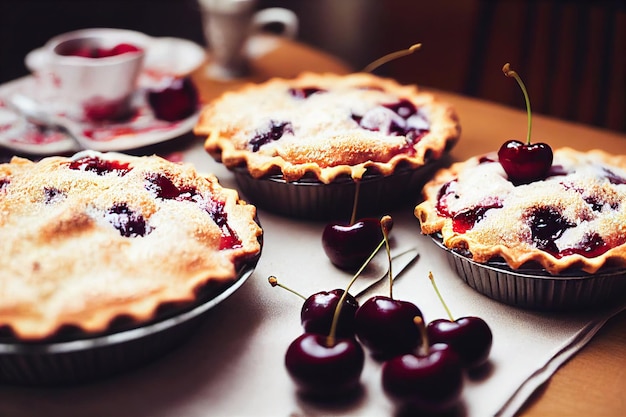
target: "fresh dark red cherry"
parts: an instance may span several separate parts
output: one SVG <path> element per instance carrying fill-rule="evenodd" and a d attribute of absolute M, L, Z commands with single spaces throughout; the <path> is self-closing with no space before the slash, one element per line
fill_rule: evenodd
<path fill-rule="evenodd" d="M 360 385 L 360 378 L 364 365 L 365 356 L 362 347 L 354 338 L 339 338 L 328 344 L 328 336 L 312 333 L 304 333 L 291 343 L 286 353 L 285 360 L 285 365 L 292 379 L 303 394 L 313 397 L 339 397 L 347 395 L 357 390 Z"/>
<path fill-rule="evenodd" d="M 151 89 L 147 92 L 147 100 L 156 118 L 163 120 L 172 122 L 184 119 L 194 114 L 198 107 L 199 101 L 199 97 L 197 89 L 190 77 L 185 77 L 181 78 L 174 78 L 164 87 L 159 89 L 155 88 Z"/>
<path fill-rule="evenodd" d="M 325 228 L 322 235 L 322 245 L 325 252 L 332 263 L 339 268 L 345 270 L 355 270 L 364 263 L 364 262 L 377 247 L 383 238 L 379 219 L 373 218 L 364 218 L 351 224 L 339 223 L 329 223 Z"/>
<path fill-rule="evenodd" d="M 413 351 L 419 344 L 421 340 L 419 329 L 414 324 L 414 317 L 423 317 L 419 308 L 414 304 L 407 301 L 397 300 L 387 296 L 374 296 L 363 303 L 358 309 L 355 316 L 355 332 L 360 342 L 369 349 L 373 356 L 379 359 L 384 359 Z"/>
<path fill-rule="evenodd" d="M 382 384 L 385 394 L 399 407 L 403 407 L 416 413 L 442 413 L 450 411 L 460 403 L 463 386 L 463 371 L 458 356 L 451 347 L 445 344 L 434 344 L 429 347 L 427 352 L 415 354 L 410 353 L 395 357 L 385 362 L 382 367 Z"/>
<path fill-rule="evenodd" d="M 523 92 L 526 105 L 528 120 L 527 139 L 525 143 L 515 140 L 510 140 L 504 143 L 500 148 L 498 152 L 499 161 L 507 175 L 510 181 L 517 185 L 524 184 L 543 179 L 547 176 L 553 161 L 553 152 L 550 146 L 544 143 L 531 143 L 532 114 L 530 104 L 530 100 L 525 85 L 517 73 L 510 69 L 510 63 L 503 66 L 502 70 L 507 77 L 513 77 L 517 82 Z"/>
<path fill-rule="evenodd" d="M 329 334 L 337 305 L 344 293 L 343 289 L 337 289 L 330 291 L 322 291 L 314 294 L 307 298 L 304 303 L 301 310 L 301 322 L 304 328 L 305 332 L 325 335 Z M 338 319 L 336 333 L 338 337 L 354 337 L 354 317 L 359 305 L 357 299 L 348 293 L 344 300 Z"/>
<path fill-rule="evenodd" d="M 309 333 L 305 333 L 290 344 L 285 357 L 285 364 L 289 374 L 296 384 L 301 392 L 312 397 L 344 397 L 357 389 L 360 384 L 360 377 L 364 364 L 364 350 L 354 337 L 337 337 L 338 324 L 343 309 L 347 305 L 346 301 L 350 287 L 358 277 L 361 269 L 354 276 L 337 302 L 334 310 L 328 335 Z"/>
<path fill-rule="evenodd" d="M 501 147 L 498 152 L 499 161 L 506 173 L 509 179 L 515 184 L 524 184 L 539 180 L 546 178 L 552 164 L 553 158 L 553 153 L 551 147 L 544 143 L 525 144 L 516 140 L 511 140 L 504 143 Z"/>
<path fill-rule="evenodd" d="M 438 319 L 430 322 L 426 328 L 426 337 L 431 344 L 442 343 L 449 345 L 457 354 L 463 366 L 469 370 L 477 368 L 487 362 L 492 347 L 493 335 L 491 330 L 487 323 L 481 318 L 473 316 L 462 317 L 455 320 L 445 302 L 435 282 L 433 275 L 431 271 L 429 278 L 437 295 L 446 311 L 450 319 Z"/>
<path fill-rule="evenodd" d="M 475 369 L 487 362 L 491 350 L 493 337 L 491 330 L 485 321 L 479 317 L 471 316 L 459 318 L 453 321 L 445 319 L 438 319 L 429 323 L 427 327 L 428 336 L 430 343 L 444 343 L 449 345 L 458 355 L 463 366 L 468 369 Z"/>
<path fill-rule="evenodd" d="M 337 289 L 329 291 L 321 291 L 307 297 L 279 282 L 275 276 L 269 276 L 268 281 L 272 287 L 280 287 L 298 296 L 304 300 L 300 315 L 302 324 L 305 332 L 326 335 L 331 333 L 333 321 L 337 312 L 337 306 L 343 298 L 342 306 L 337 317 L 335 333 L 338 337 L 354 337 L 354 317 L 359 305 L 355 297 L 341 289 Z"/>

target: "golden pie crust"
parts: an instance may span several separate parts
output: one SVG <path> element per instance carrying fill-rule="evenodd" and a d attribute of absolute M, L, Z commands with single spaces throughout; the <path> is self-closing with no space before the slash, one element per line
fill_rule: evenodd
<path fill-rule="evenodd" d="M 252 177 L 259 178 L 280 173 L 286 181 L 295 181 L 307 175 L 327 184 L 342 175 L 348 175 L 357 181 L 368 171 L 390 176 L 399 165 L 417 169 L 430 160 L 439 158 L 456 143 L 460 135 L 460 127 L 457 114 L 451 105 L 439 101 L 434 95 L 421 92 L 413 85 L 401 85 L 393 80 L 366 73 L 355 73 L 347 75 L 304 73 L 294 79 L 275 78 L 260 84 L 249 84 L 238 90 L 225 93 L 204 108 L 194 130 L 197 135 L 206 136 L 205 150 L 228 168 L 246 167 Z M 416 140 L 397 132 L 390 134 L 387 130 L 390 121 L 387 117 L 395 118 L 401 124 L 421 125 L 426 131 Z M 406 99 L 418 109 L 414 119 L 399 120 L 385 105 L 392 105 Z M 251 140 L 285 122 L 289 126 L 278 140 L 270 140 L 254 151 Z M 307 89 L 321 90 L 304 98 L 295 96 L 290 91 L 303 91 Z M 368 128 L 361 127 L 358 121 L 367 115 Z"/>
<path fill-rule="evenodd" d="M 488 263 L 491 258 L 502 257 L 513 270 L 533 260 L 552 274 L 559 274 L 571 267 L 594 273 L 603 267 L 626 267 L 626 155 L 611 155 L 600 150 L 582 152 L 569 148 L 554 150 L 554 159 L 551 171 L 547 178 L 524 185 L 515 186 L 509 181 L 495 154 L 477 156 L 440 170 L 423 189 L 424 201 L 415 207 L 415 215 L 420 221 L 422 233 L 430 235 L 440 233 L 447 248 L 468 252 L 473 260 L 479 263 Z M 467 219 L 476 223 L 466 231 Z"/>
<path fill-rule="evenodd" d="M 123 317 L 140 324 L 155 319 L 159 307 L 165 305 L 192 305 L 204 284 L 232 282 L 237 278 L 237 269 L 260 254 L 260 238 L 262 230 L 255 220 L 257 208 L 240 200 L 236 191 L 221 187 L 214 175 L 200 175 L 191 164 L 171 162 L 156 156 L 135 157 L 122 154 L 85 151 L 70 157 L 47 157 L 36 163 L 15 156 L 9 163 L 0 165 L 0 272 L 0 328 L 9 328 L 17 340 L 41 340 L 51 337 L 65 326 L 79 329 L 87 335 L 106 331 L 114 319 Z M 110 166 L 100 172 L 88 165 L 97 166 Z"/>

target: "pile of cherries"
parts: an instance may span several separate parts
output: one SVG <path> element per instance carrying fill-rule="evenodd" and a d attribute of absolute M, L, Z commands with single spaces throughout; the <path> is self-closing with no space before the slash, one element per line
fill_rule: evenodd
<path fill-rule="evenodd" d="M 389 272 L 389 296 L 375 295 L 361 304 L 348 292 L 351 286 L 383 245 L 386 246 L 388 259 L 391 263 L 388 235 L 392 225 L 392 217 L 384 216 L 378 223 L 382 239 L 355 274 L 345 290 L 339 289 L 318 292 L 307 298 L 284 286 L 274 277 L 268 278 L 271 286 L 279 286 L 297 294 L 305 300 L 301 310 L 301 322 L 305 332 L 290 343 L 285 356 L 286 369 L 302 395 L 314 399 L 348 398 L 358 392 L 361 386 L 360 378 L 365 364 L 365 350 L 369 352 L 375 360 L 382 363 L 382 385 L 385 393 L 397 406 L 421 412 L 448 412 L 460 403 L 465 371 L 479 368 L 487 362 L 492 344 L 492 334 L 488 325 L 477 316 L 434 320 L 426 325 L 421 310 L 412 302 L 393 298 L 391 268 Z"/>

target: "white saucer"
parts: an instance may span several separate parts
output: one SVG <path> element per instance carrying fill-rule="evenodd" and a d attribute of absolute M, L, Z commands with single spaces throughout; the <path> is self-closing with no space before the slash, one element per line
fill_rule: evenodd
<path fill-rule="evenodd" d="M 134 114 L 129 121 L 94 124 L 65 118 L 72 131 L 82 136 L 91 149 L 102 152 L 111 151 L 122 151 L 157 144 L 183 135 L 192 130 L 199 116 L 200 106 L 194 114 L 182 120 L 171 122 L 160 120 L 155 117 L 145 97 L 145 89 L 154 85 L 158 85 L 166 78 L 186 76 L 195 70 L 204 62 L 206 55 L 202 47 L 190 41 L 176 38 L 153 38 L 154 42 L 150 45 L 144 69 L 140 77 L 139 87 L 133 107 Z M 56 130 L 41 128 L 29 122 L 9 107 L 7 100 L 13 93 L 19 93 L 31 98 L 43 105 L 50 101 L 48 97 L 41 97 L 39 85 L 40 81 L 34 74 L 0 85 L 0 145 L 21 152 L 36 155 L 47 155 L 67 153 L 79 150 L 74 141 L 64 133 Z M 37 55 L 35 49 L 29 56 Z"/>

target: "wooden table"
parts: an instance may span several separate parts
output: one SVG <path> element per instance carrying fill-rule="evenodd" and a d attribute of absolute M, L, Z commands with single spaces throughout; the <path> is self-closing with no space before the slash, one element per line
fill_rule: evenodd
<path fill-rule="evenodd" d="M 518 414 L 523 417 L 556 416 L 622 416 L 626 414 L 626 311 L 608 322 L 585 348 L 562 367 L 543 388 L 539 389 Z M 527 117 L 525 112 L 500 105 L 443 91 L 433 91 L 442 99 L 454 105 L 460 117 L 462 128 L 462 138 L 452 152 L 454 160 L 463 160 L 473 155 L 495 150 L 506 140 L 514 138 L 524 140 L 526 136 Z M 273 76 L 294 77 L 304 69 L 315 72 L 332 72 L 342 74 L 350 72 L 350 68 L 340 60 L 302 44 L 282 39 L 277 41 L 278 47 L 254 59 L 252 63 L 252 75 L 247 78 L 228 81 L 217 81 L 207 77 L 204 68 L 200 68 L 194 75 L 203 100 L 207 102 L 228 90 L 234 89 L 248 82 L 260 82 Z M 626 135 L 536 115 L 533 119 L 533 141 L 547 142 L 554 148 L 567 146 L 582 150 L 600 148 L 613 153 L 626 154 Z"/>

